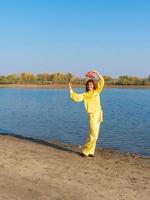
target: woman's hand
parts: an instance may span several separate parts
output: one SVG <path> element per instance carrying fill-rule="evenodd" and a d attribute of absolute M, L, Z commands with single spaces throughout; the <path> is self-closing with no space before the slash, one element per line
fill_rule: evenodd
<path fill-rule="evenodd" d="M 91 70 L 92 72 L 97 73 L 99 73 L 95 70 Z"/>
<path fill-rule="evenodd" d="M 94 70 L 92 70 L 93 73 L 94 71 L 95 75 L 96 73 L 100 80 L 101 79 L 104 83 L 104 78 L 102 77 L 98 71 Z"/>
<path fill-rule="evenodd" d="M 70 81 L 68 84 L 69 89 L 72 89 L 72 83 Z"/>
<path fill-rule="evenodd" d="M 97 75 L 99 78 L 100 76 L 99 72 L 95 70 L 90 70 Z"/>

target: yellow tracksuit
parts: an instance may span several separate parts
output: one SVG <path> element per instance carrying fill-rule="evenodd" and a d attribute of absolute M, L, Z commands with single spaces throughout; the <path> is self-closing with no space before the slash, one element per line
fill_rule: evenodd
<path fill-rule="evenodd" d="M 78 102 L 84 101 L 85 109 L 88 114 L 89 122 L 89 130 L 87 140 L 82 150 L 83 153 L 88 156 L 90 154 L 94 155 L 95 150 L 96 146 L 96 142 L 98 137 L 100 126 L 100 124 L 103 120 L 103 112 L 101 108 L 100 98 L 99 94 L 102 90 L 104 85 L 104 79 L 99 79 L 98 81 L 97 88 L 94 90 L 79 94 L 70 89 L 70 96 L 73 101 Z"/>

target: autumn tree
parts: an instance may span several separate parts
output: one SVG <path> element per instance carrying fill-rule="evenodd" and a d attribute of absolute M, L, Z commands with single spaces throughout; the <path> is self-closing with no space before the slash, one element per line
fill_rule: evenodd
<path fill-rule="evenodd" d="M 7 82 L 10 83 L 17 83 L 17 81 L 19 77 L 15 74 L 10 74 L 6 76 Z"/>

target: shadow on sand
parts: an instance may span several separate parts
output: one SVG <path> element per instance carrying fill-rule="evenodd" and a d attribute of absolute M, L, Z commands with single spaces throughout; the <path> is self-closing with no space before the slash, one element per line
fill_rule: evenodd
<path fill-rule="evenodd" d="M 39 144 L 51 147 L 61 151 L 64 151 L 72 153 L 79 155 L 80 155 L 79 148 L 78 149 L 77 145 L 66 144 L 58 141 L 46 141 L 41 139 L 30 137 L 23 136 L 18 134 L 12 133 L 0 133 L 0 135 L 8 136 L 17 138 L 23 140 L 25 140 Z"/>

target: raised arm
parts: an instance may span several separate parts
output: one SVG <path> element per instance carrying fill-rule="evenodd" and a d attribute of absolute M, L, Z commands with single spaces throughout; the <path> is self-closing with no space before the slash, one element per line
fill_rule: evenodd
<path fill-rule="evenodd" d="M 84 93 L 79 94 L 73 91 L 71 82 L 69 82 L 68 87 L 69 85 L 70 95 L 71 99 L 76 102 L 80 102 L 84 100 Z"/>
<path fill-rule="evenodd" d="M 100 72 L 94 71 L 93 71 L 99 78 L 97 85 L 96 91 L 101 92 L 102 91 L 104 86 L 104 82 L 105 82 L 103 77 L 98 73 Z"/>

